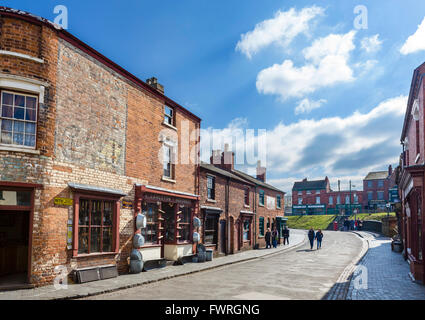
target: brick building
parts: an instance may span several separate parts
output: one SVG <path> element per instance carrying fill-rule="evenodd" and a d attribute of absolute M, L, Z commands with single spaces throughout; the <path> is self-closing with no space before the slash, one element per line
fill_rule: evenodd
<path fill-rule="evenodd" d="M 200 204 L 203 227 L 202 235 L 204 242 L 218 254 L 231 254 L 243 250 L 252 249 L 257 246 L 265 246 L 264 236 L 266 229 L 276 227 L 280 230 L 285 225 L 284 210 L 284 192 L 266 183 L 266 169 L 258 164 L 256 178 L 242 172 L 234 168 L 234 153 L 227 150 L 227 145 L 224 151 L 214 150 L 209 163 L 201 163 L 201 199 Z"/>
<path fill-rule="evenodd" d="M 308 181 L 306 177 L 303 181 L 295 182 L 292 191 L 292 197 L 293 207 L 292 215 L 299 215 L 304 214 L 311 215 L 334 214 L 349 214 L 355 211 L 360 212 L 363 195 L 362 191 L 352 190 L 333 191 L 330 187 L 329 179 L 326 176 L 325 179 Z"/>
<path fill-rule="evenodd" d="M 164 95 L 163 88 L 154 78 L 145 83 L 66 31 L 46 20 L 21 11 L 0 7 L 0 212 L 0 283 L 11 277 L 32 285 L 50 284 L 56 275 L 55 266 L 66 266 L 68 271 L 97 266 L 116 266 L 120 273 L 128 272 L 128 259 L 135 231 L 135 217 L 140 211 L 147 215 L 147 227 L 142 230 L 145 242 L 141 250 L 144 261 L 174 260 L 193 253 L 192 232 L 192 220 L 199 212 L 199 155 L 196 151 L 191 162 L 177 157 L 176 149 L 196 150 L 199 134 L 189 140 L 190 133 L 200 128 L 200 119 L 183 107 Z"/>
<path fill-rule="evenodd" d="M 386 204 L 390 202 L 389 194 L 390 189 L 395 186 L 395 173 L 392 169 L 392 165 L 389 165 L 388 170 L 384 171 L 369 172 L 363 180 L 363 187 L 364 193 L 363 202 L 363 206 L 366 210 L 371 211 L 386 211 Z"/>
<path fill-rule="evenodd" d="M 424 98 L 425 90 L 423 76 L 425 73 L 425 63 L 415 69 L 413 74 L 405 117 L 401 137 L 402 148 L 401 161 L 401 170 L 399 182 L 399 193 L 402 204 L 401 231 L 404 249 L 404 256 L 409 261 L 411 275 L 417 280 L 424 283 L 425 279 L 425 265 L 423 260 L 425 255 L 425 247 L 424 236 L 425 232 L 424 215 L 424 211 L 425 161 L 425 152 L 424 135 L 425 121 L 424 109 L 425 103 Z"/>

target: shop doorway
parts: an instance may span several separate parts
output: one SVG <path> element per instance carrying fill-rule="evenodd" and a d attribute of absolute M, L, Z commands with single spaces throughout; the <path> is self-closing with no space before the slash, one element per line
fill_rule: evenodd
<path fill-rule="evenodd" d="M 220 249 L 220 253 L 226 254 L 226 221 L 224 220 L 220 220 L 220 232 L 219 230 L 220 236 L 220 246 L 219 244 Z"/>
<path fill-rule="evenodd" d="M 29 223 L 30 211 L 0 211 L 0 290 L 3 285 L 8 286 L 22 284 L 27 282 L 28 268 L 29 229 Z"/>
<path fill-rule="evenodd" d="M 164 246 L 167 244 L 174 244 L 176 241 L 176 204 L 172 203 L 162 203 L 161 210 L 162 208 L 163 228 L 164 228 L 163 233 L 161 253 L 163 259 L 164 256 Z"/>

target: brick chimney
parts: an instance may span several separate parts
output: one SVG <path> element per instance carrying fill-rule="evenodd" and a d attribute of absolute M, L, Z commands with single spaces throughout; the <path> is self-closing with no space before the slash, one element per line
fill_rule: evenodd
<path fill-rule="evenodd" d="M 229 171 L 235 170 L 234 169 L 234 152 L 230 151 L 229 149 L 229 145 L 227 144 L 225 144 L 225 149 L 221 157 L 221 165 L 222 169 Z"/>
<path fill-rule="evenodd" d="M 256 176 L 257 179 L 263 182 L 266 182 L 266 168 L 261 166 L 261 160 L 257 161 Z"/>
<path fill-rule="evenodd" d="M 392 165 L 389 165 L 388 170 L 388 176 L 391 176 L 392 172 Z"/>
<path fill-rule="evenodd" d="M 221 150 L 212 150 L 212 154 L 210 158 L 210 164 L 220 167 L 221 167 L 222 158 L 221 155 Z"/>
<path fill-rule="evenodd" d="M 146 80 L 146 82 L 149 85 L 154 88 L 161 93 L 164 94 L 164 86 L 158 83 L 157 78 L 153 77 L 150 78 Z"/>

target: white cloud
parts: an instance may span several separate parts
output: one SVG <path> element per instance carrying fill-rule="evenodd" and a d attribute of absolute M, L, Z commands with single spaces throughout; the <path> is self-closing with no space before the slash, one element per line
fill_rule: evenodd
<path fill-rule="evenodd" d="M 379 39 L 379 34 L 376 34 L 376 35 L 369 37 L 364 37 L 361 41 L 361 48 L 365 50 L 368 53 L 372 53 L 376 52 L 380 50 L 382 45 L 382 41 L 380 40 Z"/>
<path fill-rule="evenodd" d="M 276 186 L 287 187 L 289 177 L 295 177 L 299 179 L 305 177 L 311 179 L 316 176 L 322 178 L 326 175 L 333 179 L 349 180 L 347 177 L 356 177 L 365 176 L 368 171 L 379 169 L 391 163 L 397 163 L 400 152 L 399 138 L 407 101 L 407 96 L 399 96 L 382 102 L 370 111 L 363 113 L 357 111 L 346 117 L 330 117 L 317 120 L 302 120 L 286 125 L 282 123 L 267 131 L 267 176 L 276 182 Z M 235 121 L 225 129 L 217 130 L 216 135 L 227 139 L 234 134 L 240 138 L 247 126 L 247 121 L 237 121 L 236 123 L 243 123 L 244 127 L 235 127 Z M 209 161 L 210 150 L 206 148 L 207 132 L 203 131 L 201 135 L 201 156 L 204 161 Z M 233 150 L 243 151 L 246 145 L 253 145 L 258 138 L 254 137 L 235 144 Z"/>
<path fill-rule="evenodd" d="M 304 113 L 309 113 L 313 110 L 319 108 L 325 103 L 328 101 L 324 99 L 317 100 L 319 101 L 310 100 L 307 98 L 304 99 L 300 101 L 295 109 L 295 113 L 296 115 Z"/>
<path fill-rule="evenodd" d="M 279 10 L 272 19 L 265 20 L 257 24 L 253 30 L 241 35 L 241 38 L 235 49 L 243 53 L 249 58 L 263 48 L 273 43 L 277 43 L 283 46 L 289 45 L 296 36 L 302 33 L 307 33 L 309 29 L 309 22 L 316 17 L 316 16 L 324 14 L 324 9 L 316 6 L 307 7 L 297 12 L 294 8 L 283 12 Z"/>
<path fill-rule="evenodd" d="M 401 48 L 400 51 L 403 55 L 405 55 L 419 51 L 421 51 L 425 50 L 425 17 L 422 22 L 418 27 L 416 31 L 413 35 L 409 36 L 408 38 Z"/>
<path fill-rule="evenodd" d="M 264 69 L 258 74 L 256 83 L 257 89 L 260 93 L 279 95 L 284 100 L 291 97 L 301 97 L 306 94 L 314 92 L 320 88 L 327 87 L 338 83 L 354 81 L 353 71 L 348 62 L 351 51 L 355 50 L 354 39 L 356 31 L 351 31 L 345 34 L 331 34 L 326 37 L 315 40 L 311 46 L 303 50 L 303 54 L 308 63 L 301 67 L 295 67 L 292 60 L 286 60 L 281 64 L 275 64 L 268 68 Z"/>

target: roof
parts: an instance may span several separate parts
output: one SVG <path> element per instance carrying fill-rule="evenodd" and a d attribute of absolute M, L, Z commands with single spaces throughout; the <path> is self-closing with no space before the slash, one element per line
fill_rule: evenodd
<path fill-rule="evenodd" d="M 325 189 L 327 188 L 327 184 L 326 179 L 322 179 L 324 180 L 313 180 L 309 181 L 307 180 L 303 181 L 295 182 L 292 190 L 316 190 Z"/>
<path fill-rule="evenodd" d="M 57 33 L 58 37 L 68 42 L 121 75 L 128 80 L 154 95 L 165 101 L 169 105 L 178 109 L 187 115 L 200 122 L 200 118 L 179 104 L 158 91 L 145 82 L 123 68 L 100 53 L 58 25 L 46 19 L 24 11 L 1 6 L 0 7 L 0 16 L 5 16 L 17 18 L 39 25 L 44 25 L 55 31 Z"/>
<path fill-rule="evenodd" d="M 386 179 L 388 176 L 388 171 L 379 171 L 375 172 L 369 172 L 365 178 L 364 180 L 371 180 Z"/>
<path fill-rule="evenodd" d="M 71 189 L 76 190 L 81 190 L 85 191 L 101 193 L 105 193 L 118 196 L 125 196 L 128 194 L 120 190 L 118 190 L 102 187 L 83 184 L 71 182 L 69 182 L 68 185 Z"/>
<path fill-rule="evenodd" d="M 258 186 L 282 193 L 285 194 L 285 192 L 273 186 L 262 181 L 243 172 L 238 170 L 233 170 L 233 172 L 241 177 L 246 180 Z"/>
<path fill-rule="evenodd" d="M 201 169 L 205 169 L 220 175 L 225 176 L 234 180 L 236 180 L 242 183 L 246 184 L 248 182 L 247 181 L 232 173 L 226 170 L 220 168 L 212 164 L 207 163 L 205 162 L 201 162 Z"/>

